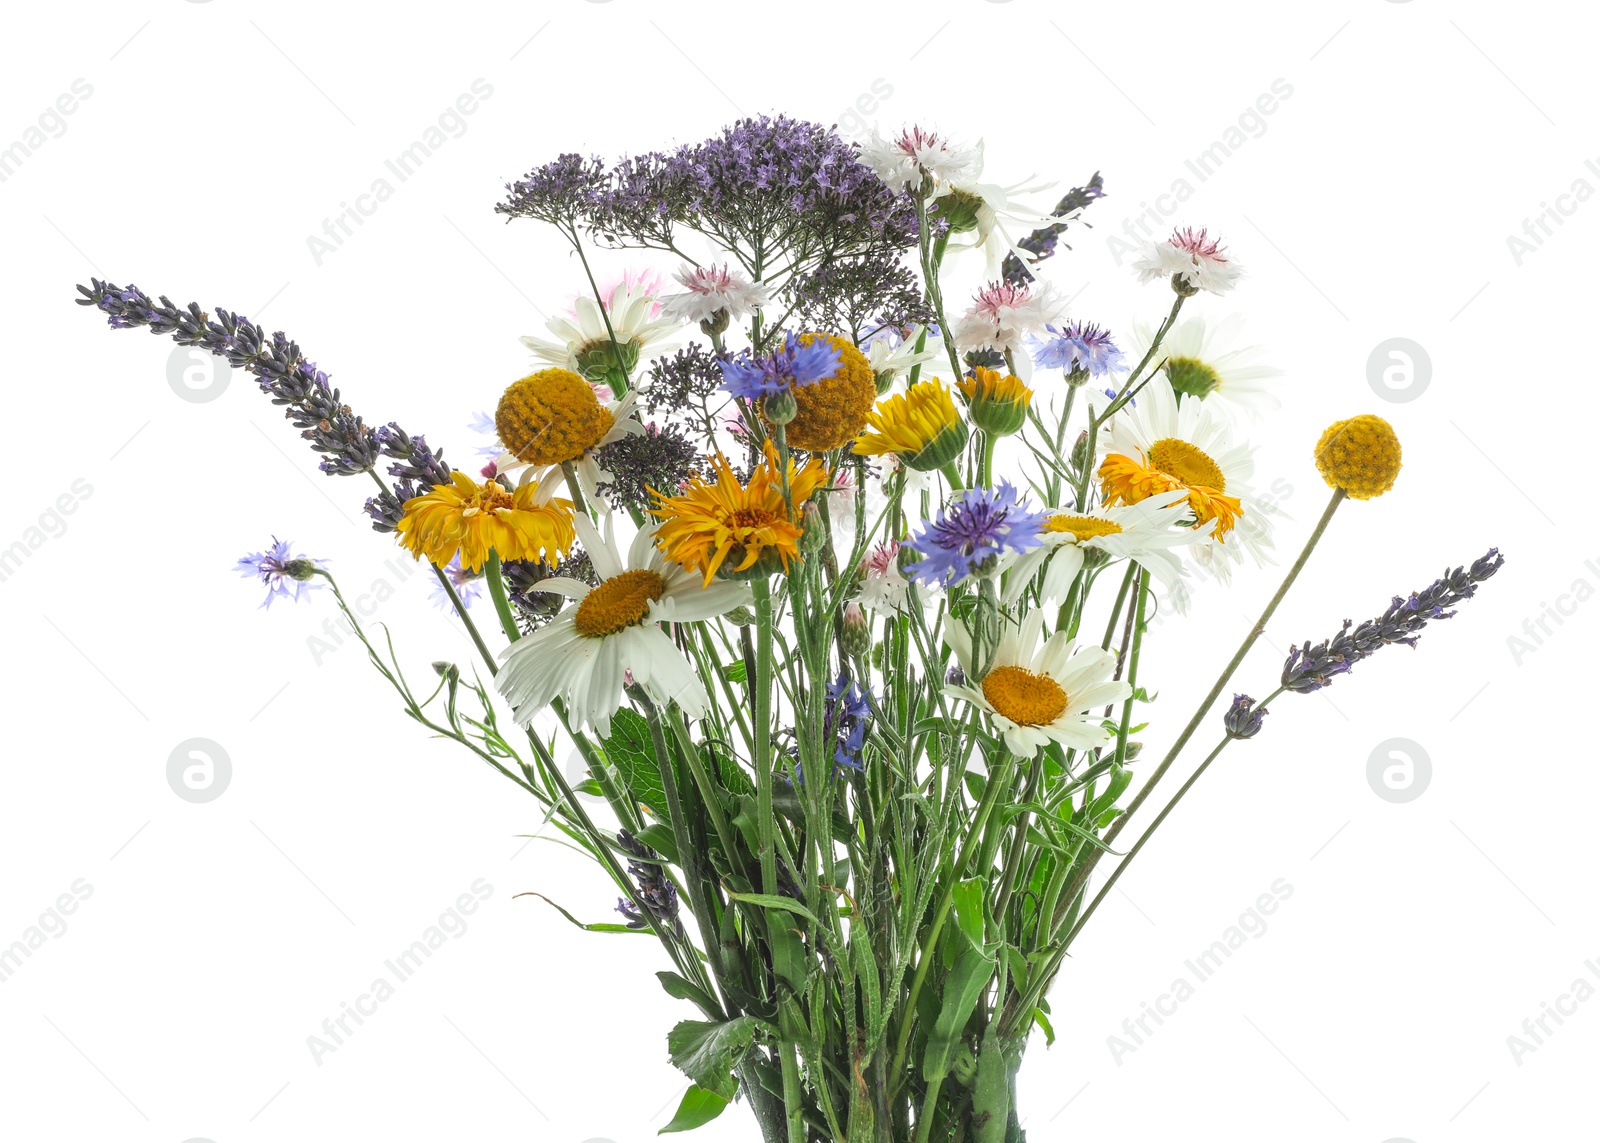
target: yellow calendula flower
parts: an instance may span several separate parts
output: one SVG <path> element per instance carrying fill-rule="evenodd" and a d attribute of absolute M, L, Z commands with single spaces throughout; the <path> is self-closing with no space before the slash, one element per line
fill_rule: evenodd
<path fill-rule="evenodd" d="M 1375 415 L 1366 414 L 1335 422 L 1324 431 L 1315 448 L 1315 464 L 1328 486 L 1342 490 L 1353 499 L 1365 500 L 1377 497 L 1392 488 L 1401 466 L 1401 447 L 1396 433 L 1387 421 Z"/>
<path fill-rule="evenodd" d="M 793 515 L 786 504 L 776 451 L 768 442 L 764 463 L 754 470 L 747 485 L 741 485 L 720 453 L 712 462 L 716 480 L 709 482 L 696 474 L 681 495 L 669 497 L 654 493 L 660 505 L 650 511 L 660 519 L 656 541 L 669 558 L 689 569 L 701 572 L 707 585 L 720 573 L 724 578 L 749 578 L 787 569 L 791 559 L 798 558 L 803 530 L 799 520 L 804 503 L 831 478 L 819 460 L 813 460 L 799 469 L 790 460 L 788 476 Z"/>
<path fill-rule="evenodd" d="M 961 380 L 958 386 L 968 402 L 969 414 L 977 427 L 993 436 L 1009 435 L 1018 431 L 1025 422 L 1033 393 L 1018 377 L 978 366 L 971 377 Z"/>
<path fill-rule="evenodd" d="M 462 567 L 474 571 L 482 569 L 491 548 L 504 560 L 544 560 L 551 562 L 566 555 L 574 541 L 573 504 L 565 499 L 538 500 L 538 484 L 531 481 L 510 492 L 494 479 L 480 482 L 457 470 L 451 474 L 451 483 L 435 485 L 429 492 L 406 501 L 395 532 L 401 545 L 418 557 L 425 556 L 436 566 L 445 567 L 459 550 Z"/>
<path fill-rule="evenodd" d="M 825 339 L 840 355 L 840 364 L 832 376 L 791 390 L 797 407 L 794 417 L 786 425 L 787 443 L 792 447 L 818 453 L 843 448 L 864 428 L 877 396 L 875 374 L 869 358 L 846 339 L 824 333 L 803 333 L 797 339 L 806 346 Z"/>
<path fill-rule="evenodd" d="M 867 417 L 869 429 L 858 436 L 852 450 L 857 455 L 895 455 L 909 468 L 920 471 L 930 471 L 943 467 L 959 455 L 967 440 L 968 430 L 954 404 L 950 391 L 937 378 L 911 385 L 905 392 L 881 399 Z"/>
<path fill-rule="evenodd" d="M 575 372 L 559 368 L 546 368 L 518 380 L 506 389 L 496 410 L 495 421 L 498 438 L 519 461 L 538 467 L 574 461 L 602 441 L 613 428 L 614 414 L 600 404 L 591 385 Z"/>

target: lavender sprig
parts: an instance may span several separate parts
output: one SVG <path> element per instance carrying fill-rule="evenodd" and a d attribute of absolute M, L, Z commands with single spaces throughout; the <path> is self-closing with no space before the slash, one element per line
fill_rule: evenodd
<path fill-rule="evenodd" d="M 1021 285 L 1033 280 L 1036 276 L 1032 270 L 1055 253 L 1060 236 L 1088 205 L 1104 196 L 1102 176 L 1097 171 L 1085 186 L 1073 188 L 1056 204 L 1051 216 L 1061 220 L 1034 231 L 1017 243 L 1018 248 L 1032 255 L 1026 265 L 1014 253 L 1008 254 L 1002 265 L 1002 279 L 1010 284 Z"/>
<path fill-rule="evenodd" d="M 418 493 L 418 484 L 448 483 L 450 473 L 441 453 L 430 449 L 421 436 L 411 437 L 394 423 L 374 429 L 340 400 L 340 391 L 329 384 L 329 376 L 304 356 L 296 342 L 277 331 L 268 338 L 263 329 L 240 314 L 218 309 L 214 317 L 193 302 L 179 309 L 164 295 L 156 302 L 134 285 L 123 287 L 92 278 L 90 287 L 78 286 L 80 305 L 98 307 L 112 329 L 148 328 L 153 335 L 169 334 L 178 345 L 200 347 L 253 374 L 262 388 L 322 457 L 318 467 L 330 476 L 373 472 L 382 456 L 394 460 L 387 471 L 400 480 L 395 489 L 368 500 L 365 509 L 379 532 L 393 531 L 405 500 Z"/>
<path fill-rule="evenodd" d="M 617 846 L 631 857 L 627 867 L 638 887 L 637 899 L 648 911 L 648 917 L 632 902 L 620 898 L 616 909 L 626 920 L 628 927 L 638 929 L 654 926 L 663 931 L 681 935 L 682 930 L 679 918 L 679 897 L 676 888 L 665 872 L 661 855 L 637 839 L 628 829 L 620 829 L 616 835 Z"/>
<path fill-rule="evenodd" d="M 1384 613 L 1353 628 L 1347 619 L 1336 636 L 1314 646 L 1308 642 L 1291 650 L 1283 668 L 1281 683 L 1284 690 L 1308 694 L 1329 685 L 1334 677 L 1349 672 L 1354 665 L 1392 642 L 1414 647 L 1422 630 L 1433 620 L 1451 618 L 1456 612 L 1450 609 L 1474 595 L 1479 584 L 1496 574 L 1505 560 L 1494 547 L 1468 567 L 1458 567 L 1422 590 L 1404 598 L 1396 596 Z"/>

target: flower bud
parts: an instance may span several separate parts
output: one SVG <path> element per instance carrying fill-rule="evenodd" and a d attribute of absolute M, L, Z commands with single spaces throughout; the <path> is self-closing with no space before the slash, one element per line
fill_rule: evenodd
<path fill-rule="evenodd" d="M 711 315 L 701 320 L 699 326 L 702 332 L 708 337 L 715 338 L 727 330 L 730 324 L 730 317 L 727 308 L 720 308 Z"/>
<path fill-rule="evenodd" d="M 786 425 L 794 419 L 798 412 L 798 403 L 791 389 L 784 389 L 768 395 L 762 399 L 761 411 L 764 418 L 773 425 Z"/>
<path fill-rule="evenodd" d="M 1223 715 L 1225 733 L 1232 739 L 1248 739 L 1253 737 L 1260 731 L 1267 710 L 1254 709 L 1256 700 L 1245 694 L 1235 694 L 1232 705 Z"/>
<path fill-rule="evenodd" d="M 850 602 L 844 609 L 841 619 L 844 651 L 853 658 L 865 658 L 870 654 L 872 647 L 872 633 L 869 621 L 858 603 Z"/>
<path fill-rule="evenodd" d="M 968 414 L 973 424 L 991 436 L 1009 435 L 1019 431 L 1025 422 L 1033 392 L 1014 375 L 1002 375 L 995 370 L 979 367 L 967 378 L 958 383 L 958 387 L 968 400 Z"/>
<path fill-rule="evenodd" d="M 822 549 L 827 543 L 827 531 L 819 505 L 814 500 L 806 502 L 800 511 L 800 521 L 802 532 L 799 546 L 802 553 L 808 555 L 814 554 Z"/>
<path fill-rule="evenodd" d="M 874 378 L 877 395 L 881 397 L 889 391 L 893 384 L 896 375 L 892 368 L 875 372 Z"/>

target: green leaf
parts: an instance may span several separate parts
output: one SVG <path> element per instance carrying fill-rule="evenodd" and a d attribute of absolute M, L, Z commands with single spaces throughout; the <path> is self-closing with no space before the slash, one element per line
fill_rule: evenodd
<path fill-rule="evenodd" d="M 799 916 L 820 927 L 821 923 L 806 907 L 793 899 L 782 895 L 756 894 L 742 894 L 727 890 L 727 896 L 731 899 L 760 906 L 764 908 L 785 911 Z"/>
<path fill-rule="evenodd" d="M 578 920 L 573 914 L 540 893 L 529 891 L 523 893 L 515 894 L 514 897 L 533 896 L 552 906 L 574 925 L 586 931 L 616 933 L 635 933 L 643 935 L 651 935 L 652 930 L 648 928 L 635 929 L 623 924 L 611 923 L 585 923 Z"/>
<path fill-rule="evenodd" d="M 678 858 L 675 836 L 670 826 L 659 821 L 646 827 L 636 835 L 638 840 L 657 851 L 669 862 L 676 863 Z"/>
<path fill-rule="evenodd" d="M 682 1021 L 667 1034 L 670 1058 L 695 1084 L 727 1100 L 732 1100 L 737 1086 L 732 1070 L 749 1048 L 758 1026 L 752 1017 L 742 1016 L 734 1020 L 724 1022 Z"/>
<path fill-rule="evenodd" d="M 953 891 L 953 907 L 960 930 L 974 946 L 981 948 L 985 942 L 985 930 L 983 906 L 986 885 L 983 878 L 975 877 L 958 882 Z"/>
<path fill-rule="evenodd" d="M 719 1012 L 719 1006 L 703 989 L 674 972 L 668 971 L 658 971 L 656 975 L 664 990 L 672 997 L 692 1001 L 709 1015 Z"/>
<path fill-rule="evenodd" d="M 743 658 L 722 666 L 720 670 L 722 676 L 730 682 L 739 683 L 745 683 L 747 676 L 747 666 Z"/>
<path fill-rule="evenodd" d="M 717 1118 L 729 1104 L 730 1100 L 692 1084 L 685 1094 L 672 1121 L 657 1133 L 661 1134 L 691 1131 Z"/>
<path fill-rule="evenodd" d="M 572 787 L 576 793 L 598 797 L 603 796 L 604 792 L 599 783 L 594 778 L 589 778 Z"/>
<path fill-rule="evenodd" d="M 949 1071 L 954 1053 L 961 1040 L 962 1031 L 983 994 L 994 968 L 994 955 L 970 945 L 960 956 L 945 983 L 943 998 L 937 1019 L 930 1033 L 923 1063 L 923 1079 L 929 1083 L 941 1080 Z"/>
<path fill-rule="evenodd" d="M 1052 1026 L 1044 1012 L 1035 1007 L 1033 1014 L 1034 1020 L 1045 1034 L 1047 1048 L 1054 1045 L 1055 1040 L 1055 1034 Z"/>
<path fill-rule="evenodd" d="M 667 809 L 663 784 L 647 722 L 642 716 L 627 708 L 622 708 L 612 717 L 612 734 L 603 741 L 608 761 L 617 768 L 636 801 L 648 806 L 654 815 L 665 818 Z"/>

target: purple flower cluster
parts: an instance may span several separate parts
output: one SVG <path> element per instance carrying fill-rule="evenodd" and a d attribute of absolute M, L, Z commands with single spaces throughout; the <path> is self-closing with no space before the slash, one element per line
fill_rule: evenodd
<path fill-rule="evenodd" d="M 781 116 L 741 119 L 710 139 L 667 153 L 653 152 L 623 160 L 607 171 L 600 161 L 565 154 L 508 186 L 509 197 L 495 209 L 510 216 L 539 218 L 571 232 L 580 227 L 614 244 L 674 249 L 673 229 L 680 224 L 709 235 L 736 252 L 747 267 L 845 256 L 883 244 L 900 250 L 915 243 L 915 213 L 908 197 L 891 192 L 859 159 L 855 148 L 829 127 Z"/>
<path fill-rule="evenodd" d="M 626 434 L 596 450 L 596 460 L 608 475 L 597 483 L 597 492 L 615 509 L 623 512 L 631 508 L 642 512 L 655 504 L 651 491 L 674 494 L 691 475 L 702 469 L 701 450 L 678 425 L 649 422 L 643 434 Z"/>
<path fill-rule="evenodd" d="M 1074 188 L 1058 202 L 1051 215 L 1061 220 L 1033 232 L 1017 243 L 1018 248 L 1032 255 L 1026 265 L 1013 253 L 1008 255 L 1002 265 L 1002 277 L 1005 282 L 1015 285 L 1022 285 L 1034 280 L 1033 268 L 1055 254 L 1060 234 L 1079 217 L 1081 211 L 1093 202 L 1104 197 L 1102 176 L 1097 171 L 1085 186 Z"/>
<path fill-rule="evenodd" d="M 1284 689 L 1298 693 L 1310 693 L 1329 685 L 1335 676 L 1348 673 L 1354 665 L 1384 646 L 1395 643 L 1414 647 L 1422 630 L 1433 620 L 1451 618 L 1456 612 L 1448 609 L 1475 595 L 1477 585 L 1493 576 L 1505 562 L 1497 549 L 1492 549 L 1468 567 L 1458 567 L 1421 591 L 1404 598 L 1396 596 L 1382 615 L 1353 628 L 1347 619 L 1336 636 L 1314 646 L 1308 642 L 1290 651 L 1280 679 Z"/>
<path fill-rule="evenodd" d="M 440 453 L 432 451 L 421 436 L 412 437 L 393 423 L 373 429 L 341 401 L 339 390 L 330 387 L 328 375 L 304 357 L 297 344 L 279 331 L 268 338 L 262 328 L 239 314 L 218 309 L 214 318 L 192 302 L 185 308 L 176 307 L 163 295 L 157 304 L 133 284 L 125 288 L 93 278 L 90 287 L 78 286 L 80 305 L 93 306 L 105 313 L 112 329 L 147 327 L 153 335 L 167 334 L 180 345 L 201 347 L 254 375 L 274 404 L 285 407 L 285 416 L 323 457 L 319 468 L 329 476 L 372 472 L 383 456 L 394 461 L 388 471 L 400 480 L 394 491 L 367 500 L 366 509 L 377 531 L 392 531 L 404 500 L 417 493 L 419 484 L 448 483 L 449 471 Z"/>
<path fill-rule="evenodd" d="M 936 520 L 924 522 L 921 533 L 906 543 L 922 554 L 924 559 L 903 569 L 907 576 L 931 586 L 948 588 L 973 574 L 992 574 L 1006 549 L 1019 554 L 1041 545 L 1040 533 L 1048 518 L 1046 513 L 1034 511 L 1021 503 L 1015 487 L 1003 480 L 997 489 L 973 488 L 958 494 L 953 503 L 939 512 Z"/>
<path fill-rule="evenodd" d="M 272 546 L 264 551 L 250 554 L 237 561 L 235 567 L 244 578 L 257 578 L 269 588 L 261 608 L 269 608 L 276 597 L 284 597 L 298 603 L 306 591 L 322 588 L 322 584 L 313 581 L 315 569 L 325 562 L 293 554 L 290 542 L 280 541 L 274 536 Z"/>
<path fill-rule="evenodd" d="M 756 356 L 745 350 L 737 357 L 720 361 L 724 390 L 736 397 L 755 400 L 812 384 L 831 376 L 839 369 L 843 353 L 828 341 L 819 338 L 806 345 L 792 332 L 788 332 L 781 348 Z"/>
<path fill-rule="evenodd" d="M 1256 700 L 1247 694 L 1235 694 L 1231 706 L 1223 715 L 1224 731 L 1230 739 L 1251 739 L 1260 731 L 1265 717 L 1271 710 L 1256 707 Z"/>

